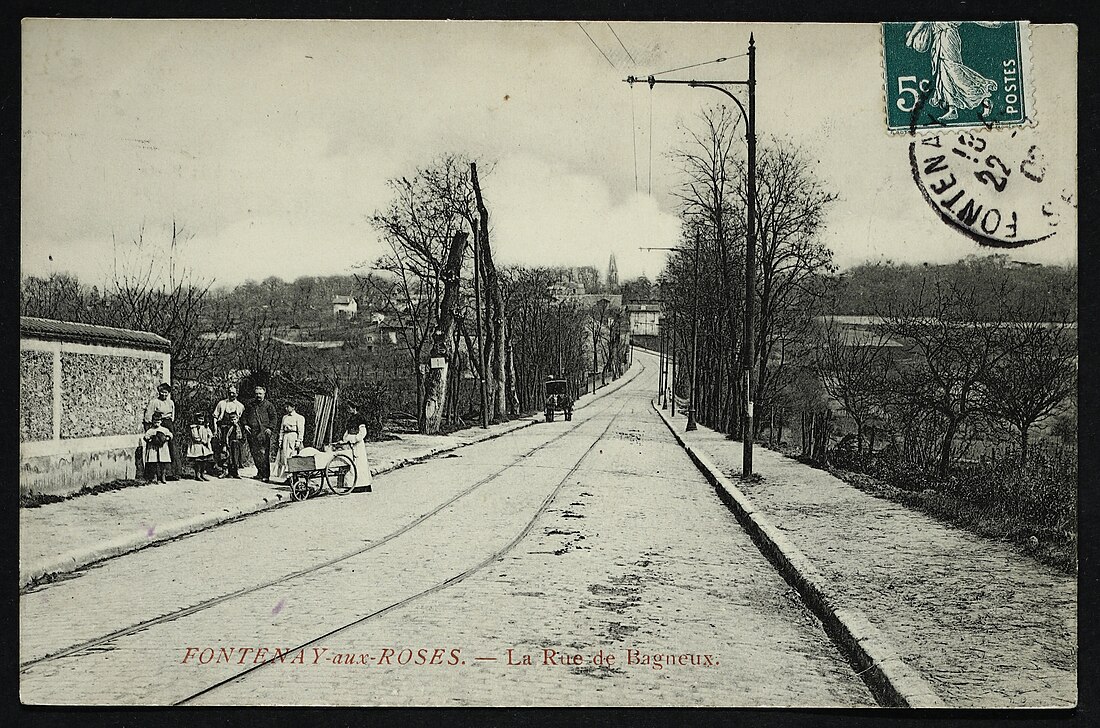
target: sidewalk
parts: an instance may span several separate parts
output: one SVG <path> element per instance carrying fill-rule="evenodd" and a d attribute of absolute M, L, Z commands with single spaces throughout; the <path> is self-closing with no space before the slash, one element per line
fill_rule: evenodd
<path fill-rule="evenodd" d="M 126 488 L 94 495 L 87 495 L 35 508 L 19 508 L 20 589 L 48 575 L 65 574 L 102 560 L 111 558 L 290 502 L 289 488 L 281 484 L 266 484 L 247 477 L 256 473 L 254 467 L 243 470 L 243 479 L 216 479 L 204 482 L 189 479 Z M 486 430 L 474 427 L 439 436 L 405 434 L 396 440 L 368 443 L 372 474 L 377 476 L 425 458 L 516 431 L 542 420 L 541 414 L 492 426 Z M 577 409 L 618 389 L 642 370 L 636 365 L 619 379 L 576 401 Z"/>
<path fill-rule="evenodd" d="M 915 684 L 929 686 L 935 694 L 916 701 L 916 706 L 942 703 L 950 707 L 1070 707 L 1077 703 L 1077 579 L 1038 563 L 1007 545 L 954 528 L 921 513 L 862 492 L 827 473 L 759 446 L 754 452 L 754 470 L 763 480 L 746 483 L 741 480 L 742 445 L 700 425 L 696 432 L 684 433 L 685 419 L 679 415 L 671 421 L 675 432 L 700 457 L 701 469 L 713 468 L 726 478 L 715 487 L 740 491 L 733 496 L 765 541 L 790 554 L 777 560 L 786 578 L 796 582 L 833 617 L 849 623 L 859 642 L 873 642 L 869 651 L 887 662 L 895 655 L 900 661 L 899 672 L 912 672 Z"/>

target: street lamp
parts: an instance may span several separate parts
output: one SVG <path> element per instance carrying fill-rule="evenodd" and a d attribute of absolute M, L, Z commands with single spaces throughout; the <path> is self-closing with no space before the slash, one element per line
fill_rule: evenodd
<path fill-rule="evenodd" d="M 745 391 L 745 404 L 743 426 L 743 477 L 752 476 L 753 437 L 754 421 L 753 409 L 754 363 L 755 355 L 754 320 L 756 225 L 756 146 L 755 123 L 755 38 L 750 34 L 748 53 L 749 75 L 746 81 L 709 81 L 656 79 L 652 74 L 645 79 L 651 89 L 657 84 L 675 84 L 714 89 L 724 94 L 737 105 L 746 121 L 746 141 L 748 149 L 748 185 L 745 299 L 743 362 L 743 384 Z M 739 99 L 722 86 L 747 86 L 748 92 L 748 111 Z M 630 75 L 625 81 L 632 86 L 639 79 Z M 720 229 L 718 243 L 722 244 Z"/>

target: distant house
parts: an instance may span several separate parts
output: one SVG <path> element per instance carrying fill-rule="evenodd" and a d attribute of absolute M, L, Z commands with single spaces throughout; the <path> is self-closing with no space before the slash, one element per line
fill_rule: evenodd
<path fill-rule="evenodd" d="M 354 317 L 358 310 L 358 305 L 354 297 L 350 296 L 336 295 L 332 301 L 333 315 L 338 316 L 342 314 L 350 318 Z"/>
<path fill-rule="evenodd" d="M 227 330 L 228 331 L 204 332 L 199 335 L 199 339 L 205 341 L 215 341 L 219 342 L 237 339 L 239 335 L 237 331 Z"/>
<path fill-rule="evenodd" d="M 582 295 L 586 292 L 583 283 L 571 280 L 553 284 L 549 286 L 549 291 L 551 295 L 558 299 L 566 297 Z"/>
<path fill-rule="evenodd" d="M 378 328 L 379 342 L 394 345 L 404 342 L 404 334 L 408 332 L 411 327 L 402 325 L 395 323 L 391 324 L 381 323 Z"/>
<path fill-rule="evenodd" d="M 337 349 L 342 348 L 346 343 L 342 340 L 295 340 L 272 335 L 270 339 L 282 344 L 301 348 L 312 349 Z"/>
<path fill-rule="evenodd" d="M 659 336 L 658 322 L 661 309 L 660 304 L 656 302 L 634 302 L 625 305 L 629 320 L 630 332 L 632 336 Z"/>

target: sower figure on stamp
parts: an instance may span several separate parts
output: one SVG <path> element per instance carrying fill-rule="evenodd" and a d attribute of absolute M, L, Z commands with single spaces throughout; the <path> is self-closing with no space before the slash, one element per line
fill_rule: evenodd
<path fill-rule="evenodd" d="M 958 118 L 958 111 L 982 107 L 984 117 L 991 109 L 990 95 L 998 88 L 997 82 L 986 78 L 963 62 L 962 42 L 958 30 L 961 22 L 917 22 L 906 36 L 906 44 L 918 52 L 929 52 L 931 59 L 931 72 L 933 79 L 933 92 L 929 101 L 931 105 L 945 110 L 939 121 L 951 121 Z M 991 28 L 999 27 L 1002 23 L 994 21 L 973 21 L 978 25 Z"/>
<path fill-rule="evenodd" d="M 271 442 L 275 428 L 279 425 L 280 417 L 274 405 L 266 399 L 266 388 L 258 385 L 255 390 L 255 399 L 245 411 L 244 426 L 252 456 L 257 469 L 256 478 L 265 482 L 270 482 L 271 450 Z"/>

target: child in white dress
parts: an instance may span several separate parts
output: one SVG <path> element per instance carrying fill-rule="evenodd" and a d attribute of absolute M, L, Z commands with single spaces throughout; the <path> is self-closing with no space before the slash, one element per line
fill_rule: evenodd
<path fill-rule="evenodd" d="M 171 461 L 171 451 L 169 445 L 172 435 L 171 431 L 163 426 L 161 413 L 155 412 L 152 416 L 152 420 L 149 428 L 142 437 L 145 442 L 145 463 L 151 465 L 151 482 L 166 483 L 166 476 L 167 468 Z"/>
<path fill-rule="evenodd" d="M 212 430 L 205 423 L 205 415 L 201 412 L 195 412 L 189 430 L 190 439 L 186 455 L 188 461 L 191 465 L 196 479 L 202 481 L 208 480 L 205 474 L 213 459 L 213 451 L 211 446 L 213 438 Z"/>

